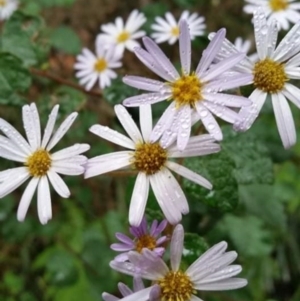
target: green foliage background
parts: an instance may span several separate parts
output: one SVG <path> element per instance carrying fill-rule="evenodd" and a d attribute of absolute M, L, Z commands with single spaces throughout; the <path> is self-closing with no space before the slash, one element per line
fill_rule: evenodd
<path fill-rule="evenodd" d="M 300 143 L 288 151 L 283 149 L 277 132 L 272 108 L 267 104 L 258 120 L 248 132 L 239 134 L 232 131 L 230 125 L 222 125 L 224 136 L 221 153 L 205 157 L 186 159 L 183 164 L 206 177 L 214 184 L 214 190 L 208 191 L 188 181 L 180 179 L 189 200 L 191 213 L 183 218 L 186 233 L 184 265 L 188 265 L 210 246 L 222 240 L 228 241 L 230 249 L 236 250 L 239 254 L 238 262 L 243 266 L 242 277 L 248 278 L 249 284 L 246 288 L 230 292 L 201 292 L 200 297 L 207 301 L 300 301 L 300 238 L 299 233 L 300 219 Z M 93 49 L 94 38 L 99 31 L 100 24 L 110 22 L 118 15 L 126 17 L 135 5 L 145 13 L 148 19 L 145 29 L 149 31 L 151 23 L 156 15 L 163 15 L 168 9 L 178 16 L 182 10 L 189 9 L 205 16 L 209 33 L 221 27 L 227 27 L 227 37 L 232 40 L 237 36 L 253 39 L 250 17 L 242 13 L 243 0 L 177 0 L 173 1 L 65 0 L 23 0 L 19 10 L 9 20 L 1 25 L 0 66 L 0 116 L 15 125 L 23 133 L 21 121 L 21 106 L 33 101 L 37 103 L 43 126 L 53 105 L 60 103 L 59 122 L 74 110 L 79 111 L 79 118 L 58 147 L 62 148 L 77 142 L 90 143 L 89 157 L 114 151 L 116 147 L 88 133 L 89 127 L 96 123 L 106 124 L 118 130 L 122 130 L 113 113 L 113 105 L 120 103 L 126 97 L 139 92 L 122 84 L 121 77 L 126 74 L 144 75 L 147 71 L 132 53 L 126 53 L 119 77 L 112 86 L 102 91 L 95 89 L 95 95 L 88 94 L 67 84 L 75 81 L 72 67 L 76 56 L 83 46 Z M 131 284 L 131 279 L 112 271 L 108 265 L 115 255 L 108 246 L 115 241 L 114 232 L 128 232 L 127 209 L 135 178 L 118 174 L 114 177 L 107 175 L 86 180 L 81 177 L 65 177 L 66 182 L 72 193 L 71 199 L 64 200 L 52 193 L 53 219 L 45 226 L 39 225 L 34 199 L 23 224 L 16 221 L 16 211 L 24 186 L 0 201 L 0 301 L 95 301 L 100 300 L 103 291 L 117 294 L 117 283 L 121 281 Z M 208 43 L 207 37 L 202 37 L 193 42 L 193 53 L 194 65 L 199 60 L 201 52 Z M 147 215 L 149 220 L 163 218 L 152 194 L 148 202 Z M 162 45 L 175 65 L 179 59 L 177 46 Z M 166 103 L 153 106 L 154 116 L 156 120 L 165 108 Z M 297 129 L 300 125 L 300 112 L 292 107 Z M 12 162 L 1 160 L 1 170 L 15 166 Z M 134 118 L 138 121 L 138 110 L 129 110 Z M 45 73 L 52 74 L 55 78 L 44 77 Z M 197 133 L 204 129 L 195 127 Z M 242 89 L 243 94 L 247 95 L 247 89 Z M 60 81 L 67 78 L 68 83 Z"/>

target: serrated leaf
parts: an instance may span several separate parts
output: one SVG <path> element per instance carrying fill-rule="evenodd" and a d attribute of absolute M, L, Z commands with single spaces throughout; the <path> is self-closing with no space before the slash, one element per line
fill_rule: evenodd
<path fill-rule="evenodd" d="M 263 221 L 258 218 L 254 216 L 249 216 L 239 217 L 229 214 L 224 217 L 224 218 L 218 225 L 218 230 L 222 232 L 227 234 L 231 239 L 239 252 L 244 256 L 254 257 L 265 256 L 269 255 L 272 250 L 271 233 L 265 229 Z"/>
<path fill-rule="evenodd" d="M 274 192 L 274 187 L 270 185 L 259 185 L 241 185 L 239 188 L 240 201 L 245 204 L 248 213 L 255 215 L 260 218 L 268 224 L 273 227 L 280 228 L 283 232 L 286 228 L 286 218 L 283 205 L 280 201 L 277 196 Z"/>
<path fill-rule="evenodd" d="M 217 209 L 223 212 L 231 211 L 238 205 L 238 186 L 234 174 L 235 164 L 231 158 L 226 153 L 221 151 L 220 153 L 208 156 L 190 159 L 186 160 L 185 166 L 197 173 L 207 178 L 213 185 L 213 189 L 210 191 L 188 180 L 184 179 L 183 186 L 187 191 L 189 196 L 199 202 L 203 202 L 209 206 Z"/>
<path fill-rule="evenodd" d="M 273 168 L 273 164 L 265 144 L 258 138 L 256 134 L 251 131 L 243 133 L 238 133 L 234 131 L 228 126 L 222 128 L 224 135 L 224 139 L 222 143 L 222 149 L 228 153 L 231 158 L 235 161 L 236 169 L 234 173 L 239 184 L 250 184 L 254 183 L 265 184 L 272 184 L 274 180 Z"/>
<path fill-rule="evenodd" d="M 192 233 L 185 233 L 184 243 L 183 256 L 184 259 L 188 266 L 190 265 L 196 260 L 208 249 L 208 245 L 203 237 L 199 236 L 198 234 Z"/>

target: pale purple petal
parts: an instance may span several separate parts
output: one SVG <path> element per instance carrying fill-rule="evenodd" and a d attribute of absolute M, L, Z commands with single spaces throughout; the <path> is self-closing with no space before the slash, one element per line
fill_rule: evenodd
<path fill-rule="evenodd" d="M 189 75 L 190 73 L 191 59 L 191 42 L 189 30 L 188 25 L 186 20 L 182 19 L 179 24 L 180 33 L 179 36 L 179 47 L 181 66 L 183 74 L 184 75 Z"/>
<path fill-rule="evenodd" d="M 216 291 L 231 290 L 241 288 L 247 285 L 248 283 L 246 279 L 238 278 L 232 278 L 230 279 L 222 280 L 218 282 L 215 283 L 203 284 L 196 285 L 195 284 L 194 289 L 198 290 L 209 291 Z"/>
<path fill-rule="evenodd" d="M 123 106 L 134 107 L 142 105 L 153 104 L 160 102 L 169 98 L 170 96 L 171 98 L 171 92 L 153 92 L 155 93 L 150 93 L 142 94 L 126 98 L 123 102 Z"/>
<path fill-rule="evenodd" d="M 170 258 L 172 271 L 178 271 L 181 261 L 182 254 L 183 250 L 184 234 L 184 230 L 182 225 L 178 224 L 175 228 L 171 239 L 170 250 Z"/>
<path fill-rule="evenodd" d="M 147 91 L 155 92 L 159 92 L 164 87 L 165 83 L 160 81 L 155 80 L 143 77 L 135 76 L 127 76 L 123 77 L 123 82 L 128 85 L 135 88 Z"/>

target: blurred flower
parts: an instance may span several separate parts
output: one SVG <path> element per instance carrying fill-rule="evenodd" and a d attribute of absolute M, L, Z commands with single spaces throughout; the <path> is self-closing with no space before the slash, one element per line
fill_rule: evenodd
<path fill-rule="evenodd" d="M 276 47 L 277 36 L 278 34 L 277 21 L 268 22 L 262 9 L 258 9 L 254 14 L 254 30 L 256 42 L 256 46 L 259 60 L 254 62 L 247 57 L 235 66 L 235 70 L 247 74 L 252 75 L 251 83 L 254 84 L 255 89 L 249 97 L 254 103 L 250 106 L 242 108 L 239 114 L 241 118 L 234 124 L 234 128 L 239 131 L 245 131 L 249 129 L 258 116 L 263 105 L 268 95 L 271 96 L 274 111 L 278 129 L 282 142 L 285 148 L 289 148 L 296 143 L 296 132 L 293 117 L 287 99 L 294 103 L 300 109 L 300 89 L 293 84 L 289 83 L 290 79 L 300 79 L 299 66 L 300 68 L 300 21 L 293 27 Z M 216 57 L 221 61 L 231 55 L 238 52 L 235 46 L 225 39 L 221 52 Z"/>
<path fill-rule="evenodd" d="M 143 13 L 141 13 L 137 10 L 133 10 L 130 14 L 125 24 L 121 17 L 117 17 L 115 23 L 110 23 L 102 25 L 100 29 L 104 32 L 98 35 L 98 39 L 109 46 L 116 46 L 116 52 L 118 56 L 122 56 L 126 47 L 129 51 L 133 51 L 134 47 L 141 45 L 135 40 L 142 37 L 146 35 L 145 31 L 138 31 L 142 25 L 147 21 Z"/>
<path fill-rule="evenodd" d="M 184 232 L 182 225 L 178 224 L 175 228 L 171 239 L 170 260 L 170 269 L 163 260 L 153 252 L 145 248 L 141 254 L 133 251 L 129 252 L 129 262 L 124 262 L 110 261 L 111 268 L 125 274 L 132 276 L 138 276 L 144 279 L 151 280 L 154 284 L 131 295 L 130 301 L 140 300 L 166 300 L 170 301 L 185 300 L 200 300 L 196 295 L 197 291 L 214 291 L 231 290 L 241 288 L 247 285 L 247 280 L 242 278 L 231 278 L 240 273 L 243 268 L 239 265 L 230 265 L 237 257 L 236 251 L 225 252 L 227 246 L 227 242 L 221 242 L 215 245 L 198 258 L 186 271 L 180 270 L 181 259 L 183 250 Z"/>
<path fill-rule="evenodd" d="M 156 133 L 152 128 L 152 120 L 151 105 L 140 106 L 140 119 L 141 133 L 127 111 L 122 105 L 115 105 L 115 111 L 120 122 L 131 139 L 105 126 L 95 125 L 90 128 L 91 132 L 107 140 L 129 149 L 129 150 L 112 153 L 98 156 L 88 160 L 86 167 L 85 178 L 91 177 L 130 166 L 135 168 L 138 172 L 130 204 L 129 215 L 129 223 L 135 227 L 139 226 L 142 220 L 144 213 L 149 191 L 150 184 L 155 196 L 167 220 L 172 224 L 177 224 L 181 219 L 181 214 L 187 214 L 189 210 L 187 200 L 179 184 L 169 169 L 190 180 L 208 189 L 212 189 L 212 185 L 206 179 L 183 166 L 169 160 L 169 158 L 181 158 L 206 155 L 220 151 L 220 146 L 214 143 L 214 139 L 209 135 L 202 135 L 190 138 L 185 150 L 180 152 L 175 145 L 165 148 L 164 145 L 165 136 L 158 142 L 154 143 L 150 142 L 151 135 Z"/>
<path fill-rule="evenodd" d="M 19 3 L 17 0 L 0 0 L 0 18 L 1 22 L 3 20 L 9 19 L 11 15 L 12 15 L 15 10 L 17 10 Z"/>
<path fill-rule="evenodd" d="M 162 256 L 164 252 L 165 248 L 159 246 L 167 240 L 166 236 L 159 237 L 164 230 L 167 225 L 167 221 L 163 220 L 159 225 L 157 221 L 158 220 L 154 220 L 149 230 L 148 230 L 146 218 L 144 217 L 141 223 L 138 227 L 132 226 L 130 228 L 130 233 L 134 236 L 134 240 L 125 235 L 121 233 L 116 233 L 116 238 L 122 243 L 115 243 L 110 246 L 115 251 L 124 252 L 114 258 L 118 261 L 124 261 L 128 260 L 128 252 L 134 250 L 140 253 L 144 247 L 154 251 L 157 255 Z"/>
<path fill-rule="evenodd" d="M 121 57 L 117 54 L 114 48 L 105 49 L 104 46 L 100 40 L 96 40 L 96 56 L 89 50 L 85 48 L 82 50 L 82 54 L 77 55 L 77 61 L 74 66 L 74 69 L 78 70 L 76 73 L 76 77 L 80 79 L 80 84 L 84 86 L 86 90 L 90 90 L 95 84 L 98 80 L 98 84 L 101 89 L 111 85 L 111 79 L 117 78 L 117 74 L 111 69 L 117 68 L 122 66 L 122 63 L 120 61 Z"/>
<path fill-rule="evenodd" d="M 169 143 L 173 142 L 173 136 L 177 142 L 177 146 L 179 150 L 183 150 L 186 146 L 189 140 L 191 129 L 192 117 L 192 113 L 195 112 L 209 133 L 217 140 L 222 140 L 223 137 L 222 132 L 213 114 L 230 123 L 234 123 L 238 117 L 238 113 L 228 107 L 238 108 L 245 105 L 250 105 L 250 101 L 246 97 L 224 94 L 219 92 L 225 90 L 235 88 L 239 86 L 247 84 L 251 79 L 251 75 L 242 75 L 236 73 L 232 75 L 224 74 L 241 60 L 246 54 L 237 54 L 233 55 L 226 60 L 212 66 L 211 65 L 216 55 L 220 49 L 225 36 L 225 29 L 221 29 L 210 43 L 204 52 L 196 70 L 191 73 L 191 44 L 187 22 L 183 19 L 180 23 L 180 28 L 179 45 L 182 75 L 180 75 L 170 61 L 154 41 L 146 36 L 143 41 L 147 51 L 141 48 L 136 48 L 135 53 L 142 63 L 166 81 L 163 82 L 135 76 L 127 76 L 123 78 L 124 83 L 136 88 L 151 92 L 127 98 L 123 102 L 124 106 L 134 107 L 146 104 L 153 104 L 165 100 L 173 100 L 157 124 L 154 130 L 155 134 L 151 136 L 150 142 L 157 141 L 161 135 L 170 136 Z M 164 143 L 164 148 L 171 144 Z"/>
<path fill-rule="evenodd" d="M 244 40 L 240 37 L 237 37 L 234 42 L 234 44 L 236 48 L 238 51 L 243 53 L 248 54 L 249 51 L 251 47 L 251 41 L 249 40 Z M 256 53 L 247 56 L 249 57 L 251 61 L 256 61 L 258 60 L 258 56 L 257 53 Z"/>
<path fill-rule="evenodd" d="M 123 297 L 126 297 L 145 288 L 143 283 L 142 279 L 138 277 L 134 277 L 133 282 L 133 290 L 132 290 L 126 285 L 122 283 L 118 283 L 118 287 L 120 292 Z M 121 299 L 108 293 L 104 292 L 102 295 L 104 301 L 116 301 Z"/>
<path fill-rule="evenodd" d="M 288 30 L 290 27 L 289 22 L 293 23 L 297 23 L 300 18 L 300 13 L 298 12 L 300 9 L 300 3 L 295 0 L 244 0 L 248 3 L 244 7 L 244 11 L 247 13 L 252 14 L 259 8 L 263 9 L 264 12 L 269 20 L 276 19 L 279 23 L 279 29 Z"/>
<path fill-rule="evenodd" d="M 43 138 L 41 140 L 41 133 L 40 120 L 36 106 L 33 102 L 32 105 L 23 105 L 23 125 L 27 136 L 28 142 L 24 139 L 16 129 L 4 120 L 0 118 L 0 130 L 8 137 L 0 136 L 0 156 L 7 159 L 23 163 L 25 167 L 19 167 L 6 170 L 0 172 L 0 198 L 2 198 L 16 189 L 28 179 L 32 178 L 26 188 L 21 198 L 18 209 L 17 217 L 20 222 L 24 220 L 34 193 L 37 188 L 38 210 L 38 215 L 41 223 L 46 224 L 52 217 L 51 199 L 48 178 L 56 191 L 62 197 L 67 199 L 70 195 L 70 191 L 58 173 L 66 175 L 78 175 L 83 174 L 84 170 L 83 166 L 86 162 L 86 156 L 79 155 L 90 148 L 88 144 L 77 144 L 51 154 L 50 151 L 63 137 L 74 121 L 78 114 L 75 112 L 69 115 L 57 130 L 51 137 L 58 112 L 59 106 L 55 105 L 49 116 L 48 122 L 45 129 Z"/>
<path fill-rule="evenodd" d="M 155 32 L 151 35 L 156 43 L 160 43 L 168 41 L 169 44 L 174 44 L 178 40 L 179 36 L 179 22 L 176 21 L 173 15 L 169 11 L 165 15 L 165 20 L 161 17 L 155 17 L 156 23 L 151 26 L 151 27 Z M 206 27 L 204 23 L 204 17 L 200 16 L 196 13 L 191 14 L 187 11 L 184 11 L 181 15 L 180 20 L 185 19 L 188 25 L 191 39 L 193 40 L 196 36 L 202 36 Z"/>

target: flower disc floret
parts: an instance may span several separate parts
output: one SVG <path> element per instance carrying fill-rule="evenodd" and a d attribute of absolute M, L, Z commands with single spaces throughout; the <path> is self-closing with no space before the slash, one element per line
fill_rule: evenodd
<path fill-rule="evenodd" d="M 158 280 L 158 284 L 161 290 L 161 301 L 187 301 L 191 299 L 192 294 L 194 294 L 197 292 L 193 289 L 193 285 L 190 279 L 186 274 L 181 271 L 169 271 L 162 279 Z"/>
<path fill-rule="evenodd" d="M 279 11 L 287 9 L 288 5 L 288 1 L 286 0 L 270 0 L 270 6 L 273 11 Z"/>
<path fill-rule="evenodd" d="M 6 0 L 0 0 L 0 7 L 4 7 L 6 4 Z"/>
<path fill-rule="evenodd" d="M 135 250 L 140 253 L 142 252 L 143 248 L 148 248 L 146 249 L 154 250 L 156 247 L 156 239 L 150 235 L 145 234 L 145 235 L 140 236 L 136 242 L 136 245 Z"/>
<path fill-rule="evenodd" d="M 265 92 L 270 93 L 276 93 L 282 90 L 288 78 L 285 72 L 283 65 L 268 58 L 267 59 L 260 61 L 256 63 L 253 70 L 254 78 L 254 85 L 259 89 Z"/>
<path fill-rule="evenodd" d="M 107 61 L 105 59 L 101 58 L 97 60 L 94 65 L 94 70 L 98 72 L 102 72 L 107 69 Z"/>
<path fill-rule="evenodd" d="M 201 94 L 202 83 L 201 83 L 199 79 L 195 74 L 190 74 L 192 75 L 184 75 L 171 84 L 172 98 L 176 103 L 176 106 L 179 107 L 186 105 L 190 105 L 193 108 L 195 103 L 203 98 Z"/>
<path fill-rule="evenodd" d="M 25 164 L 28 168 L 28 170 L 31 176 L 36 177 L 40 177 L 46 175 L 51 166 L 51 162 L 52 162 L 51 158 L 49 154 L 46 150 L 42 149 L 36 151 L 31 155 L 29 156 Z"/>
<path fill-rule="evenodd" d="M 130 38 L 130 34 L 126 31 L 121 32 L 118 36 L 117 39 L 118 44 L 119 43 L 122 43 L 126 41 Z"/>
<path fill-rule="evenodd" d="M 180 27 L 176 26 L 172 28 L 171 33 L 174 37 L 178 37 L 180 32 L 179 28 Z"/>
<path fill-rule="evenodd" d="M 134 156 L 134 165 L 137 170 L 141 172 L 145 172 L 147 175 L 151 175 L 157 173 L 164 165 L 167 159 L 167 151 L 161 147 L 159 143 L 145 143 L 137 145 L 136 150 Z"/>

